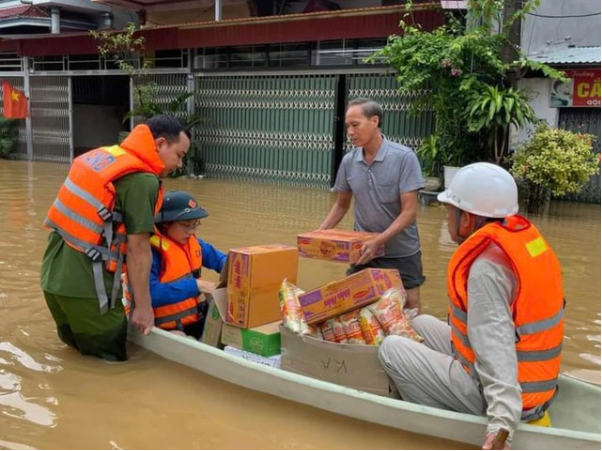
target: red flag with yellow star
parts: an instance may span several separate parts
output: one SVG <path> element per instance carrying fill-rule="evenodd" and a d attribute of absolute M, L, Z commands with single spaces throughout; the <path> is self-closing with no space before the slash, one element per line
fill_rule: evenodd
<path fill-rule="evenodd" d="M 3 92 L 3 104 L 4 112 L 3 116 L 8 119 L 19 119 L 28 117 L 28 100 L 22 91 L 14 88 L 7 82 L 3 80 L 2 82 Z"/>

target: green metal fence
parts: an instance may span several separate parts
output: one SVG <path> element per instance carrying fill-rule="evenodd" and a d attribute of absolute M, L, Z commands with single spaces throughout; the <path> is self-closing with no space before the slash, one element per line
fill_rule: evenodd
<path fill-rule="evenodd" d="M 33 151 L 33 159 L 40 161 L 49 161 L 69 163 L 72 157 L 72 139 L 71 120 L 72 116 L 70 80 L 69 76 L 37 76 L 30 76 L 30 108 L 32 129 Z"/>
<path fill-rule="evenodd" d="M 434 129 L 435 121 L 432 111 L 424 110 L 414 113 L 410 113 L 410 104 L 416 97 L 425 94 L 419 91 L 408 94 L 399 94 L 398 85 L 393 75 L 387 74 L 354 74 L 349 77 L 347 96 L 349 100 L 360 97 L 370 98 L 380 103 L 383 107 L 384 113 L 382 127 L 383 134 L 391 140 L 412 148 L 416 150 L 421 144 L 423 140 L 431 134 Z M 346 149 L 350 150 L 351 145 L 348 141 Z"/>
<path fill-rule="evenodd" d="M 328 185 L 331 171 L 331 152 L 333 148 L 333 126 L 336 77 L 331 75 L 255 75 L 249 76 L 218 76 L 198 77 L 196 85 L 196 107 L 202 118 L 202 123 L 197 129 L 197 138 L 206 173 L 216 177 L 230 177 L 255 179 L 301 185 Z"/>
<path fill-rule="evenodd" d="M 360 97 L 370 97 L 380 102 L 384 108 L 383 132 L 392 140 L 416 149 L 434 126 L 431 112 L 423 111 L 416 115 L 409 114 L 410 101 L 419 93 L 408 96 L 399 95 L 394 77 L 389 74 L 310 73 L 298 74 L 197 74 L 193 83 L 186 72 L 174 73 L 152 73 L 133 82 L 155 82 L 157 86 L 157 102 L 163 106 L 194 87 L 194 108 L 203 121 L 195 130 L 195 139 L 198 149 L 194 157 L 207 174 L 213 177 L 261 180 L 292 185 L 330 187 L 334 163 L 345 149 L 349 150 L 350 146 L 340 134 L 343 117 L 335 118 L 344 114 L 344 106 L 349 99 Z M 31 77 L 31 97 L 34 159 L 69 162 L 71 157 L 70 90 L 70 77 L 61 75 Z M 22 88 L 22 78 L 12 80 L 16 87 Z M 185 117 L 187 108 L 183 106 L 178 116 Z M 338 151 L 335 159 L 335 140 Z M 135 118 L 133 126 L 141 119 Z"/>
<path fill-rule="evenodd" d="M 370 97 L 382 103 L 385 110 L 383 132 L 394 141 L 416 148 L 432 130 L 432 114 L 426 110 L 411 116 L 408 110 L 413 96 L 400 96 L 394 77 L 390 75 L 368 74 L 339 75 L 331 74 L 312 74 L 308 75 L 249 75 L 199 76 L 196 83 L 196 107 L 203 120 L 196 136 L 206 173 L 214 177 L 231 177 L 257 179 L 290 184 L 330 186 L 335 136 L 335 104 L 357 97 Z M 345 79 L 349 89 L 337 100 L 337 83 Z"/>

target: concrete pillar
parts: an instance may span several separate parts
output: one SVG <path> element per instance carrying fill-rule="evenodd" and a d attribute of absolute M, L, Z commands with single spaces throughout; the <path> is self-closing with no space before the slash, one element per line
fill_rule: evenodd
<path fill-rule="evenodd" d="M 51 34 L 60 34 L 61 30 L 60 19 L 60 8 L 56 7 L 52 7 L 50 8 L 51 18 Z"/>
<path fill-rule="evenodd" d="M 105 12 L 100 14 L 100 29 L 109 29 L 113 28 L 113 14 L 110 12 Z"/>
<path fill-rule="evenodd" d="M 222 19 L 222 1 L 220 0 L 216 0 L 215 3 L 215 21 L 221 21 Z"/>

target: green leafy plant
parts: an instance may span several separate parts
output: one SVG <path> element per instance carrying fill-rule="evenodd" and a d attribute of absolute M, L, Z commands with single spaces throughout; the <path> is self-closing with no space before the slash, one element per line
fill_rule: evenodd
<path fill-rule="evenodd" d="M 583 134 L 551 127 L 542 122 L 536 128 L 529 141 L 520 146 L 513 155 L 511 159 L 512 165 L 510 171 L 518 182 L 526 186 L 527 192 L 527 211 L 536 213 L 540 211 L 548 192 L 555 196 L 562 196 L 566 194 L 579 192 L 592 176 L 599 173 L 600 167 L 600 156 L 592 151 L 594 136 L 589 134 Z"/>
<path fill-rule="evenodd" d="M 156 83 L 144 80 L 152 64 L 151 60 L 140 57 L 144 54 L 145 46 L 145 39 L 141 36 L 136 36 L 136 27 L 134 23 L 128 23 L 122 31 L 89 31 L 90 35 L 98 42 L 97 47 L 100 55 L 113 63 L 122 71 L 132 78 L 134 82 L 134 98 L 136 107 L 123 118 L 124 122 L 134 116 L 140 116 L 143 120 L 160 113 L 160 108 L 155 102 L 158 92 L 158 87 Z"/>
<path fill-rule="evenodd" d="M 531 120 L 533 115 L 525 97 L 512 88 L 507 74 L 518 73 L 521 77 L 527 70 L 540 69 L 547 76 L 565 80 L 562 72 L 557 71 L 542 63 L 533 62 L 521 54 L 516 60 L 506 62 L 502 56 L 502 52 L 509 42 L 507 33 L 513 22 L 519 19 L 535 5 L 539 4 L 538 0 L 526 1 L 520 9 L 505 21 L 500 18 L 504 3 L 497 0 L 470 0 L 467 28 L 450 15 L 446 24 L 430 32 L 425 32 L 412 20 L 412 2 L 407 2 L 405 19 L 400 23 L 401 34 L 390 37 L 385 47 L 370 57 L 368 61 L 388 64 L 395 70 L 400 92 L 413 96 L 412 111 L 433 110 L 436 117 L 436 132 L 447 160 L 444 164 L 460 166 L 478 160 L 491 160 L 501 162 L 507 142 L 509 124 L 523 125 Z M 501 33 L 492 33 L 501 24 Z M 488 113 L 481 118 L 482 106 Z"/>
<path fill-rule="evenodd" d="M 144 57 L 145 47 L 145 37 L 137 36 L 135 24 L 130 23 L 121 31 L 90 31 L 91 36 L 98 42 L 98 50 L 101 56 L 112 62 L 133 80 L 134 108 L 124 115 L 123 121 L 125 122 L 131 119 L 137 119 L 143 122 L 155 115 L 162 114 L 177 116 L 182 122 L 186 128 L 192 132 L 202 119 L 197 113 L 188 113 L 187 104 L 189 99 L 194 96 L 194 92 L 186 92 L 181 94 L 176 98 L 165 105 L 157 101 L 159 97 L 159 86 L 153 81 L 149 79 L 149 70 L 152 66 L 152 60 Z M 188 153 L 188 159 L 197 160 L 197 146 L 195 141 L 191 139 L 191 147 Z M 184 161 L 183 169 L 171 175 L 176 176 L 182 175 L 188 162 Z M 122 133 L 119 137 L 120 142 L 127 136 Z M 203 164 L 196 161 L 197 166 Z"/>
<path fill-rule="evenodd" d="M 513 88 L 506 89 L 484 84 L 481 89 L 473 91 L 469 96 L 466 114 L 469 129 L 474 132 L 485 130 L 489 133 L 488 145 L 493 148 L 493 156 L 496 164 L 500 164 L 503 157 L 511 125 L 519 128 L 535 121 L 535 113 L 526 96 Z"/>
<path fill-rule="evenodd" d="M 129 22 L 123 31 L 90 31 L 91 36 L 98 42 L 98 50 L 101 56 L 113 62 L 121 70 L 131 77 L 134 82 L 134 103 L 135 107 L 124 116 L 124 122 L 133 118 L 144 120 L 158 114 L 166 114 L 177 115 L 189 129 L 200 123 L 200 117 L 195 114 L 187 114 L 186 104 L 189 98 L 195 95 L 191 92 L 183 93 L 166 105 L 156 102 L 159 95 L 159 86 L 153 81 L 148 79 L 149 70 L 152 66 L 152 60 L 144 57 L 145 47 L 145 38 L 136 35 L 135 24 Z"/>
<path fill-rule="evenodd" d="M 16 120 L 6 119 L 0 116 L 0 157 L 5 159 L 9 159 L 16 148 L 19 133 L 18 128 L 18 123 Z"/>
<path fill-rule="evenodd" d="M 440 170 L 443 158 L 439 138 L 436 134 L 431 134 L 428 138 L 424 140 L 422 144 L 416 152 L 421 164 L 423 175 L 426 176 L 438 177 L 440 174 Z"/>

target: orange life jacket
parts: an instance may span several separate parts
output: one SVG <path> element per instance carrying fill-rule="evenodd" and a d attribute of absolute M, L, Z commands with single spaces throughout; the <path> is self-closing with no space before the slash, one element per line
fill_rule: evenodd
<path fill-rule="evenodd" d="M 561 269 L 555 254 L 533 224 L 523 217 L 517 215 L 507 218 L 506 224 L 490 223 L 479 229 L 463 242 L 452 257 L 448 268 L 447 285 L 450 301 L 449 315 L 453 349 L 456 357 L 468 372 L 475 375 L 474 369 L 475 355 L 469 341 L 467 330 L 467 285 L 470 268 L 474 261 L 492 242 L 505 253 L 511 264 L 511 268 L 517 280 L 517 291 L 509 307 L 515 325 L 518 368 L 518 380 L 522 390 L 523 412 L 543 406 L 544 411 L 555 396 L 560 365 L 564 323 L 563 315 L 564 305 Z"/>
<path fill-rule="evenodd" d="M 202 252 L 201 247 L 196 236 L 191 236 L 187 243 L 182 245 L 159 233 L 157 233 L 151 237 L 151 246 L 158 251 L 161 257 L 161 265 L 159 279 L 161 283 L 169 283 L 184 279 L 199 278 L 202 265 Z M 153 308 L 155 316 L 155 325 L 163 329 L 171 330 L 176 329 L 182 330 L 184 326 L 201 320 L 200 306 L 201 302 L 200 296 L 194 296 L 173 304 Z"/>
<path fill-rule="evenodd" d="M 87 255 L 92 259 L 95 285 L 102 314 L 116 303 L 115 301 L 120 284 L 120 275 L 124 270 L 126 250 L 126 231 L 121 212 L 114 211 L 116 192 L 113 182 L 129 173 L 140 172 L 150 173 L 158 176 L 165 167 L 156 150 L 154 139 L 147 125 L 138 125 L 120 146 L 105 147 L 92 150 L 74 159 L 68 175 L 46 217 L 44 225 L 60 234 L 65 242 L 71 247 Z M 102 261 L 106 270 L 115 274 L 110 303 L 104 285 Z M 155 208 L 155 213 L 161 209 L 163 193 L 161 188 Z"/>

